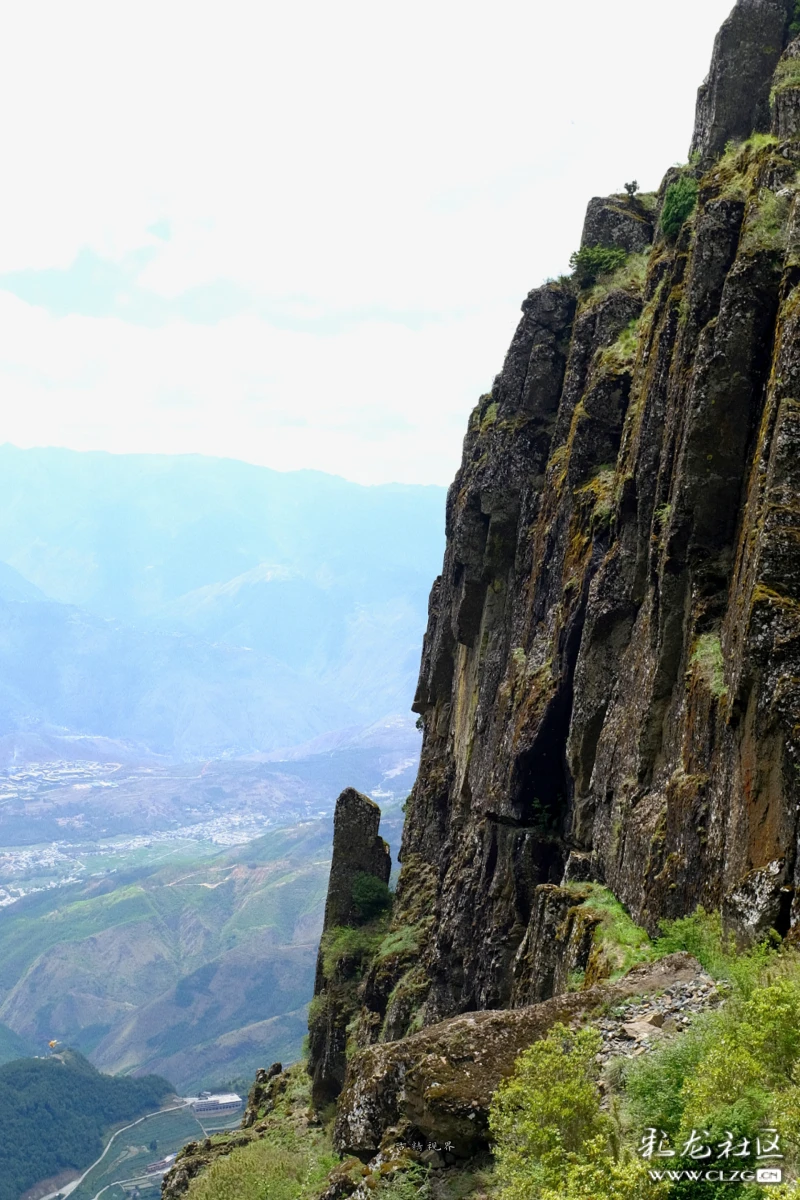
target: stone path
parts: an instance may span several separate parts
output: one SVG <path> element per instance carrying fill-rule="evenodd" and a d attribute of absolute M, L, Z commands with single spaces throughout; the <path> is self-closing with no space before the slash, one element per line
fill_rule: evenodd
<path fill-rule="evenodd" d="M 724 998 L 714 980 L 704 972 L 689 981 L 675 983 L 665 988 L 663 992 L 640 999 L 634 998 L 618 1005 L 606 1016 L 596 1019 L 592 1023 L 602 1036 L 603 1046 L 596 1060 L 604 1067 L 612 1057 L 639 1057 L 668 1037 L 686 1030 L 696 1015 L 720 1004 Z"/>

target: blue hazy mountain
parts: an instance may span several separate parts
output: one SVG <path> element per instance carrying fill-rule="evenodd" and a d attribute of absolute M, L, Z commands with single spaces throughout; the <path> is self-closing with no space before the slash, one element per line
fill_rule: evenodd
<path fill-rule="evenodd" d="M 315 472 L 282 473 L 230 460 L 188 456 L 113 455 L 52 449 L 20 450 L 6 444 L 0 454 L 0 733 L 48 727 L 123 739 L 176 758 L 273 750 L 409 710 L 426 616 L 428 588 L 443 554 L 444 489 L 397 485 L 364 487 Z"/>
<path fill-rule="evenodd" d="M 284 568 L 325 588 L 338 584 L 358 587 L 363 603 L 419 586 L 426 593 L 441 561 L 445 491 L 441 488 L 400 485 L 365 487 L 315 471 L 279 472 L 233 460 L 197 456 L 121 455 L 76 452 L 54 448 L 25 450 L 0 445 L 0 557 L 52 598 L 118 619 L 137 620 L 200 588 L 227 583 L 264 565 Z"/>

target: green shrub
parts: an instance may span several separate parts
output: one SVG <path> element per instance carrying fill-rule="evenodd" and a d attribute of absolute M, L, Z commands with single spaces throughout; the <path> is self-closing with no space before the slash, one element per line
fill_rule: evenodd
<path fill-rule="evenodd" d="M 720 697 L 726 694 L 727 690 L 724 673 L 724 658 L 719 635 L 714 633 L 707 633 L 700 636 L 694 645 L 690 663 L 696 667 L 700 675 L 706 682 L 711 693 L 716 697 Z"/>
<path fill-rule="evenodd" d="M 687 1077 L 681 1089 L 683 1107 L 682 1122 L 684 1128 L 699 1128 L 713 1126 L 721 1130 L 738 1124 L 745 1132 L 749 1126 L 752 1131 L 764 1124 L 769 1110 L 766 1073 L 764 1067 L 734 1033 L 724 1029 L 724 1021 L 718 1035 L 720 1040 L 709 1046 L 701 1060 Z M 739 1033 L 745 1033 L 745 1027 L 741 1027 Z"/>
<path fill-rule="evenodd" d="M 678 1038 L 659 1047 L 649 1054 L 629 1064 L 625 1074 L 626 1103 L 636 1129 L 655 1127 L 664 1130 L 674 1136 L 682 1123 L 684 1105 L 683 1087 L 713 1045 L 714 1029 L 701 1022 Z"/>
<path fill-rule="evenodd" d="M 673 920 L 663 920 L 658 923 L 662 935 L 655 940 L 655 950 L 658 957 L 682 951 L 692 954 L 710 974 L 717 978 L 726 977 L 730 957 L 736 952 L 734 946 L 724 938 L 720 913 L 708 913 L 700 906 L 693 914 Z"/>
<path fill-rule="evenodd" d="M 611 1121 L 600 1110 L 596 1057 L 603 1040 L 594 1029 L 571 1030 L 563 1025 L 555 1025 L 548 1035 L 518 1056 L 513 1075 L 499 1087 L 491 1104 L 489 1120 L 494 1143 L 496 1176 L 501 1185 L 500 1200 L 654 1200 L 667 1194 L 668 1187 L 651 1183 L 646 1164 L 636 1159 L 630 1150 L 612 1146 L 616 1141 Z"/>
<path fill-rule="evenodd" d="M 698 195 L 698 183 L 691 175 L 683 174 L 679 178 L 669 185 L 667 189 L 661 214 L 661 228 L 666 238 L 670 241 L 674 241 L 686 220 L 695 209 Z"/>
<path fill-rule="evenodd" d="M 628 255 L 623 263 L 609 274 L 600 276 L 598 280 L 591 289 L 590 294 L 592 301 L 599 301 L 612 291 L 619 290 L 640 294 L 642 290 L 646 280 L 650 257 L 650 249 L 644 252 Z"/>
<path fill-rule="evenodd" d="M 800 0 L 794 0 L 792 18 L 789 27 L 789 34 L 792 39 L 800 35 Z"/>
<path fill-rule="evenodd" d="M 733 936 L 724 936 L 720 914 L 706 912 L 701 906 L 692 914 L 675 920 L 658 922 L 662 934 L 655 942 L 655 955 L 660 957 L 679 951 L 685 951 L 693 955 L 712 976 L 729 984 L 740 998 L 747 999 L 761 982 L 765 970 L 773 960 L 776 952 L 776 942 L 768 938 L 743 954 L 738 953 Z"/>
<path fill-rule="evenodd" d="M 495 1142 L 496 1170 L 508 1200 L 525 1200 L 544 1186 L 557 1187 L 561 1180 L 567 1155 L 580 1153 L 585 1141 L 605 1133 L 607 1123 L 601 1112 L 595 1058 L 602 1044 L 601 1036 L 593 1029 L 571 1030 L 559 1023 L 541 1040 L 522 1053 L 517 1060 L 513 1075 L 501 1084 L 492 1101 L 489 1118 L 490 1129 Z"/>
<path fill-rule="evenodd" d="M 613 344 L 600 352 L 600 360 L 603 367 L 613 370 L 618 370 L 632 364 L 635 359 L 639 343 L 640 321 L 638 317 L 627 324 L 622 330 Z"/>
<path fill-rule="evenodd" d="M 275 1132 L 217 1159 L 190 1184 L 186 1200 L 267 1200 L 314 1200 L 325 1189 L 328 1174 L 340 1161 L 332 1151 L 327 1135 L 311 1130 L 300 1135 L 288 1127 L 280 1137 Z"/>
<path fill-rule="evenodd" d="M 587 1142 L 582 1158 L 575 1156 L 566 1162 L 560 1181 L 554 1188 L 546 1187 L 539 1194 L 538 1200 L 656 1200 L 669 1194 L 670 1184 L 651 1182 L 646 1162 L 630 1157 L 625 1161 L 617 1161 L 609 1154 L 606 1141 L 602 1136 Z"/>
<path fill-rule="evenodd" d="M 729 1131 L 738 1139 L 749 1137 L 765 1125 L 779 1128 L 785 1150 L 791 1150 L 791 1161 L 796 1164 L 800 1138 L 800 967 L 796 954 L 785 957 L 773 956 L 771 967 L 745 999 L 735 986 L 724 1008 L 698 1016 L 690 1030 L 629 1065 L 624 1075 L 625 1103 L 632 1129 L 659 1128 L 670 1134 L 673 1147 L 678 1147 L 692 1129 L 704 1129 L 704 1141 L 713 1145 L 724 1140 Z M 759 951 L 744 956 L 759 961 Z M 702 1191 L 696 1197 L 715 1195 L 712 1191 Z"/>
<path fill-rule="evenodd" d="M 392 900 L 392 895 L 387 884 L 375 876 L 360 872 L 356 877 L 352 889 L 352 897 L 360 919 L 364 923 L 370 922 L 385 913 L 391 908 Z"/>
<path fill-rule="evenodd" d="M 582 289 L 590 287 L 602 276 L 612 273 L 624 264 L 628 256 L 626 252 L 620 248 L 599 246 L 586 246 L 571 255 L 570 262 L 575 280 Z"/>
<path fill-rule="evenodd" d="M 787 248 L 791 202 L 787 196 L 778 196 L 765 188 L 759 194 L 757 203 L 749 205 L 741 241 L 741 248 L 746 251 L 770 250 L 782 252 Z"/>

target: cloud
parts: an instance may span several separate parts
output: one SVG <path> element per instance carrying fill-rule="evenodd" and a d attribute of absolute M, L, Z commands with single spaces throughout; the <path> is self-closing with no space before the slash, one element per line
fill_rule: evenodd
<path fill-rule="evenodd" d="M 141 3 L 134 8 L 75 0 L 70 6 L 36 1 L 14 8 L 0 52 L 0 102 L 9 115 L 0 131 L 5 213 L 0 237 L 0 369 L 8 405 L 4 436 L 23 445 L 49 443 L 84 448 L 222 453 L 280 467 L 313 466 L 364 481 L 448 482 L 457 463 L 467 412 L 499 368 L 525 291 L 566 267 L 590 195 L 618 189 L 633 175 L 650 187 L 689 144 L 695 91 L 730 0 L 675 0 L 667 17 L 635 0 L 577 0 L 569 6 L 501 0 L 490 6 L 411 0 L 400 8 L 357 0 L 209 5 Z"/>

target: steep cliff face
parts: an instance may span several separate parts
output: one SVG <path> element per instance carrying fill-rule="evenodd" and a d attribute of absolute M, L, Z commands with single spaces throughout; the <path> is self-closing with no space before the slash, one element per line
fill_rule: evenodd
<path fill-rule="evenodd" d="M 729 139 L 745 139 L 755 132 L 766 132 L 771 128 L 770 85 L 772 75 L 792 28 L 796 7 L 794 0 L 739 0 L 717 35 L 709 75 L 699 89 L 696 122 L 691 151 L 706 160 L 721 153 Z"/>
<path fill-rule="evenodd" d="M 425 727 L 421 771 L 409 804 L 401 858 L 436 873 L 436 928 L 423 957 L 429 985 L 425 1024 L 465 1011 L 523 1005 L 549 993 L 536 950 L 565 880 L 590 877 L 607 884 L 646 928 L 702 905 L 723 909 L 730 926 L 745 938 L 773 925 L 784 934 L 797 920 L 798 733 L 800 726 L 800 210 L 797 199 L 800 158 L 800 42 L 789 44 L 792 3 L 741 0 L 717 40 L 710 77 L 700 91 L 692 165 L 669 173 L 657 197 L 595 199 L 589 207 L 582 245 L 617 248 L 629 257 L 590 288 L 567 280 L 531 291 L 501 374 L 471 416 L 461 468 L 448 496 L 446 561 L 432 593 L 416 707 Z"/>
<path fill-rule="evenodd" d="M 684 952 L 635 966 L 654 951 L 642 929 L 706 905 L 743 941 L 800 930 L 800 41 L 800 0 L 739 0 L 715 43 L 711 72 L 700 92 L 690 164 L 669 171 L 657 195 L 597 197 L 589 205 L 574 275 L 530 292 L 501 373 L 470 417 L 461 467 L 448 496 L 445 563 L 432 591 L 415 708 L 425 726 L 421 766 L 408 806 L 392 917 L 365 914 L 356 901 L 356 879 L 388 880 L 388 859 L 372 801 L 348 790 L 337 805 L 332 873 L 310 1025 L 309 1067 L 317 1106 L 338 1097 L 333 1146 L 370 1164 L 332 1176 L 325 1200 L 368 1196 L 413 1140 L 445 1139 L 451 1149 L 420 1151 L 416 1160 L 439 1168 L 487 1147 L 487 1105 L 519 1053 L 559 1021 L 596 1021 L 626 998 L 671 995 L 711 1004 L 712 983 Z M 251 1097 L 248 1120 L 259 1132 L 287 1080 L 264 1072 Z M 602 933 L 610 919 L 628 925 L 616 942 L 632 951 L 615 958 Z"/>

